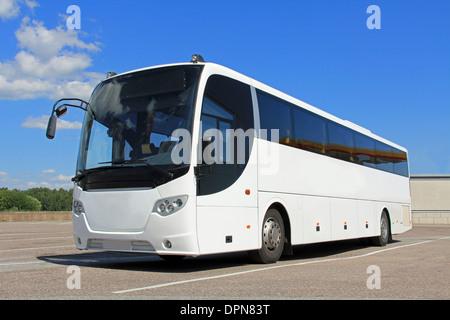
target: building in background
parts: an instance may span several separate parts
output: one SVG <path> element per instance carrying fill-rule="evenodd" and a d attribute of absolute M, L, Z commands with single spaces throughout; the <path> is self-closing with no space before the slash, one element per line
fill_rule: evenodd
<path fill-rule="evenodd" d="M 411 187 L 411 200 L 413 224 L 428 225 L 450 225 L 450 174 L 419 174 L 417 175 L 411 175 L 410 181 Z"/>

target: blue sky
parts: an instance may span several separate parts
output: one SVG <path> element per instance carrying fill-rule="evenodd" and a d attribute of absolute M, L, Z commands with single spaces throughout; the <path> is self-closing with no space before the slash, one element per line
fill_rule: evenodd
<path fill-rule="evenodd" d="M 0 138 L 0 187 L 27 189 L 32 187 L 71 188 L 70 178 L 74 175 L 83 113 L 73 108 L 59 125 L 56 138 L 52 141 L 45 139 L 45 128 L 53 103 L 59 98 L 70 96 L 88 97 L 95 84 L 109 71 L 121 72 L 153 65 L 188 61 L 193 53 L 201 53 L 206 60 L 227 66 L 339 117 L 349 120 L 407 148 L 409 152 L 411 173 L 450 174 L 450 33 L 449 28 L 450 2 L 430 0 L 314 0 L 267 1 L 263 0 L 172 0 L 168 1 L 138 0 L 127 1 L 109 0 L 86 1 L 82 0 L 59 1 L 45 0 L 0 0 Z M 71 15 L 66 12 L 69 5 L 77 5 L 81 10 L 81 30 L 68 30 L 66 20 Z M 365 12 L 370 5 L 377 5 L 381 11 L 381 29 L 369 29 L 365 23 L 371 15 Z"/>

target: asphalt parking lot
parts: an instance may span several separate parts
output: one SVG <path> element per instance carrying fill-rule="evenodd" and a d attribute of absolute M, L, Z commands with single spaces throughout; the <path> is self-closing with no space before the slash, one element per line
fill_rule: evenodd
<path fill-rule="evenodd" d="M 214 255 L 195 258 L 187 258 L 179 262 L 167 262 L 154 255 L 88 251 L 80 251 L 74 248 L 70 222 L 15 223 L 0 223 L 0 299 L 146 299 L 159 300 L 182 299 L 227 299 L 231 300 L 248 299 L 264 300 L 289 299 L 450 299 L 450 226 L 416 226 L 405 234 L 393 236 L 393 242 L 384 247 L 370 246 L 363 241 L 355 240 L 299 246 L 294 248 L 294 255 L 284 258 L 276 264 L 266 265 L 251 264 L 245 253 Z"/>

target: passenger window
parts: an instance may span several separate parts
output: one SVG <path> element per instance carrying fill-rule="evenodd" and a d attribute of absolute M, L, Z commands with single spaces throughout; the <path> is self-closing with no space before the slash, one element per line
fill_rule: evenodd
<path fill-rule="evenodd" d="M 376 142 L 376 161 L 377 163 L 376 167 L 381 170 L 393 173 L 394 172 L 393 157 L 392 147 L 389 146 L 381 142 L 377 141 Z"/>
<path fill-rule="evenodd" d="M 294 128 L 294 141 L 293 143 L 294 147 L 305 150 L 321 154 L 326 154 L 327 145 L 326 132 L 326 123 L 324 119 L 314 115 L 311 113 L 295 107 L 293 108 Z"/>
<path fill-rule="evenodd" d="M 260 123 L 261 129 L 267 130 L 267 139 L 263 133 L 262 137 L 269 141 L 274 141 L 271 130 L 279 130 L 279 144 L 292 145 L 292 132 L 291 109 L 290 105 L 281 101 L 281 100 L 268 94 L 262 92 L 258 90 L 258 100 L 260 115 Z"/>
<path fill-rule="evenodd" d="M 334 123 L 330 121 L 328 125 L 329 143 L 329 155 L 335 158 L 351 162 L 354 162 L 354 150 L 353 135 L 352 131 L 345 127 Z"/>
<path fill-rule="evenodd" d="M 371 138 L 366 136 L 355 132 L 355 162 L 362 165 L 369 167 L 376 168 L 376 162 L 375 141 Z"/>
<path fill-rule="evenodd" d="M 394 173 L 404 176 L 409 176 L 407 158 L 407 153 L 400 150 L 395 149 L 393 150 L 394 168 Z"/>

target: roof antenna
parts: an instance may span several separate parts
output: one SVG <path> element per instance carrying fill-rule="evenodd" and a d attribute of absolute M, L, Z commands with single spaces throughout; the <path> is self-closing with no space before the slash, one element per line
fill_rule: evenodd
<path fill-rule="evenodd" d="M 191 61 L 192 63 L 205 62 L 204 58 L 200 55 L 198 54 L 194 54 L 193 56 L 192 54 Z"/>

